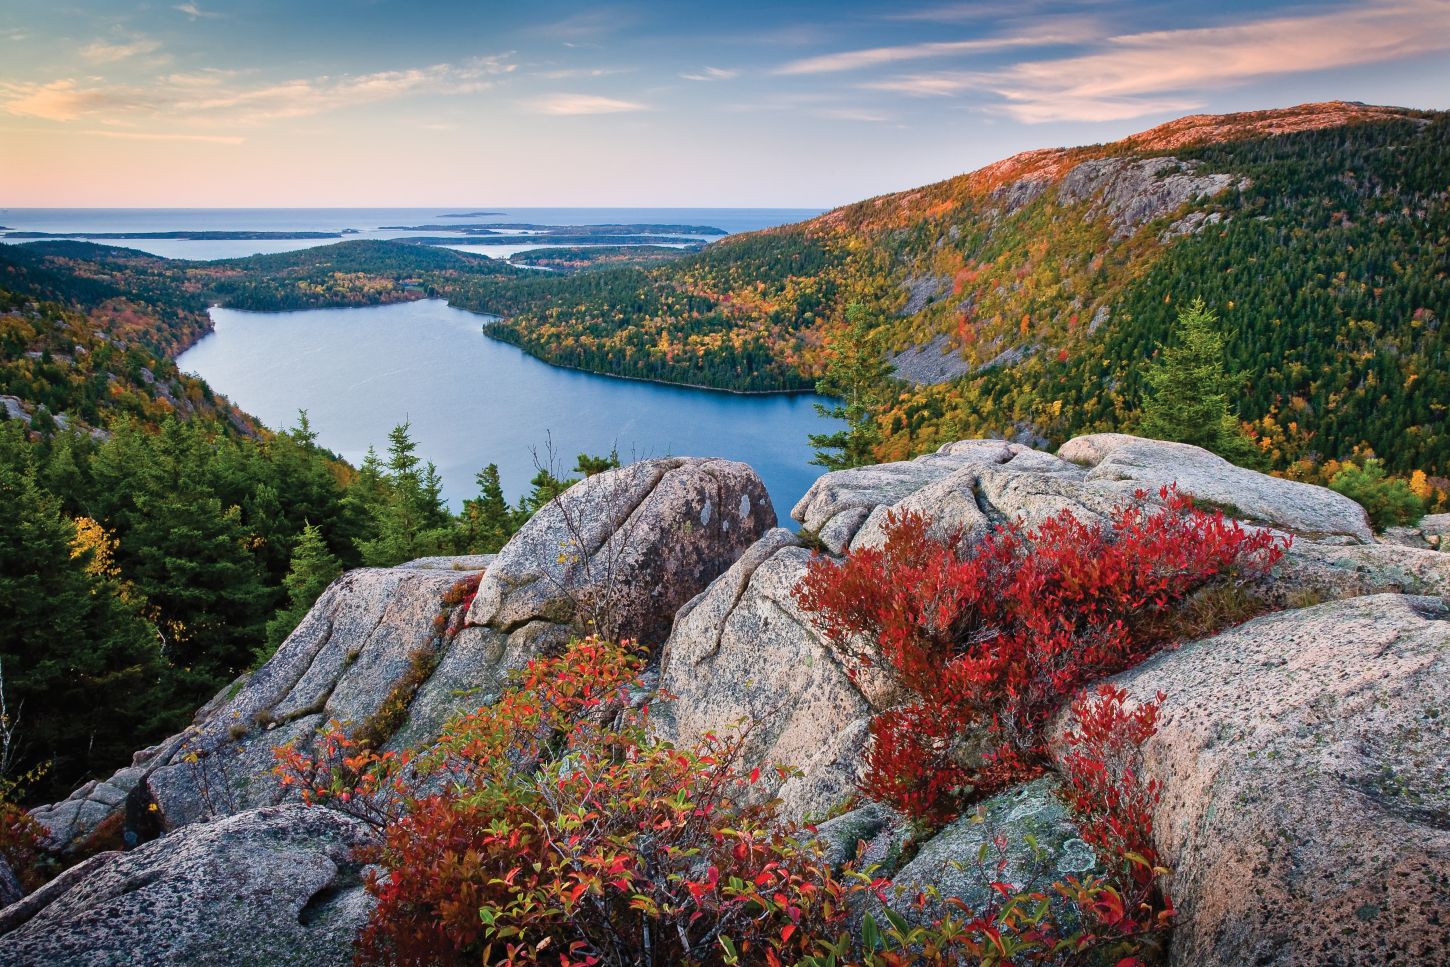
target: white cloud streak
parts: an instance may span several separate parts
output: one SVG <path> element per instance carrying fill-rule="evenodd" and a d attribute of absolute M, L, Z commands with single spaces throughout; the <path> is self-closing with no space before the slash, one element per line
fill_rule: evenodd
<path fill-rule="evenodd" d="M 98 40 L 83 46 L 78 50 L 81 57 L 94 64 L 108 64 L 157 51 L 161 46 L 159 42 L 150 38 L 136 37 L 128 40 L 113 42 Z"/>
<path fill-rule="evenodd" d="M 255 124 L 424 95 L 460 95 L 486 90 L 495 83 L 497 76 L 514 71 L 514 65 L 501 57 L 482 57 L 459 63 L 357 75 L 339 75 L 247 85 L 240 84 L 233 73 L 218 71 L 169 75 L 147 85 L 104 84 L 99 78 L 64 79 L 47 82 L 0 82 L 0 111 L 15 115 L 65 122 L 88 116 L 107 121 L 161 117 L 229 124 Z"/>
<path fill-rule="evenodd" d="M 625 113 L 649 110 L 648 106 L 635 102 L 594 95 L 566 93 L 559 93 L 535 98 L 524 102 L 525 106 L 536 113 L 553 116 L 574 116 Z"/>
<path fill-rule="evenodd" d="M 776 69 L 774 73 L 784 75 L 800 75 L 843 72 L 885 66 L 907 61 L 996 52 L 1014 48 L 1039 46 L 1080 41 L 1083 35 L 1057 29 L 1049 31 L 1036 31 L 1013 36 L 957 41 L 933 42 L 858 50 L 815 56 L 790 62 Z"/>
<path fill-rule="evenodd" d="M 719 81 L 732 79 L 738 76 L 738 71 L 707 66 L 700 71 L 679 74 L 682 79 L 703 82 Z"/>
<path fill-rule="evenodd" d="M 223 14 L 202 10 L 195 2 L 189 2 L 175 5 L 172 9 L 184 14 L 193 20 L 202 19 L 210 19 L 221 18 Z"/>
<path fill-rule="evenodd" d="M 1157 31 L 1107 37 L 1094 52 L 1067 57 L 1023 62 L 1000 70 L 924 72 L 865 84 L 867 88 L 924 97 L 990 93 L 1001 99 L 996 109 L 1022 122 L 1117 120 L 1197 108 L 1204 104 L 1204 92 L 1268 77 L 1380 63 L 1450 50 L 1450 3 L 1441 0 L 1381 0 L 1376 2 L 1298 17 L 1279 17 L 1226 26 Z"/>

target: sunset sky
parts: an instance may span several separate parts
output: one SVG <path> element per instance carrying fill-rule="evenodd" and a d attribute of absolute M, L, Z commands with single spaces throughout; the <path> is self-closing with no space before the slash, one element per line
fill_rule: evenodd
<path fill-rule="evenodd" d="M 1028 148 L 1110 140 L 1182 114 L 1254 109 L 1333 98 L 1441 109 L 1450 107 L 1450 0 L 1382 0 L 1358 3 L 952 2 L 654 2 L 603 4 L 485 0 L 270 0 L 132 4 L 110 0 L 6 0 L 0 13 L 0 206 L 351 206 L 436 205 L 827 206 L 940 179 Z"/>

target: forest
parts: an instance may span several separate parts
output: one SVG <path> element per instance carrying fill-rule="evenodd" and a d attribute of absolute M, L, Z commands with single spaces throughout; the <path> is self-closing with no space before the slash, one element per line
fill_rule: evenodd
<path fill-rule="evenodd" d="M 97 262 L 77 263 L 75 243 L 44 243 L 54 249 L 1 249 L 0 302 L 0 800 L 46 801 L 63 795 L 85 778 L 122 766 L 135 748 L 179 731 L 199 705 L 267 657 L 344 567 L 394 565 L 423 555 L 495 552 L 534 511 L 574 481 L 565 467 L 541 466 L 530 491 L 516 506 L 506 502 L 495 466 L 479 469 L 477 494 L 455 515 L 443 503 L 437 471 L 417 457 L 406 423 L 356 469 L 320 446 L 304 412 L 294 428 L 272 433 L 175 367 L 170 354 L 203 330 L 191 297 L 161 260 L 120 250 L 102 250 Z M 574 472 L 584 476 L 618 464 L 617 457 L 580 455 Z M 128 299 L 113 277 L 152 280 Z"/>

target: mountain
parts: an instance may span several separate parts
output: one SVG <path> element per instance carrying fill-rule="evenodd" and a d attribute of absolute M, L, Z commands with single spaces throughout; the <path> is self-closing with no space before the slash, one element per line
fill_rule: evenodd
<path fill-rule="evenodd" d="M 827 338 L 842 329 L 844 305 L 861 301 L 874 311 L 900 381 L 880 413 L 883 459 L 921 453 L 960 436 L 990 434 L 1047 444 L 1083 431 L 1131 428 L 1139 408 L 1142 365 L 1168 336 L 1177 305 L 1201 296 L 1222 319 L 1230 365 L 1242 375 L 1241 417 L 1253 423 L 1272 465 L 1339 457 L 1370 447 L 1394 470 L 1450 474 L 1450 435 L 1444 420 L 1450 385 L 1446 356 L 1450 219 L 1445 172 L 1450 169 L 1450 117 L 1443 113 L 1335 102 L 1240 114 L 1185 117 L 1111 144 L 1030 151 L 946 181 L 849 205 L 800 224 L 726 238 L 695 254 L 653 269 L 609 269 L 513 284 L 508 293 L 474 292 L 474 299 L 510 315 L 489 333 L 551 361 L 602 372 L 741 390 L 809 388 L 823 369 Z"/>

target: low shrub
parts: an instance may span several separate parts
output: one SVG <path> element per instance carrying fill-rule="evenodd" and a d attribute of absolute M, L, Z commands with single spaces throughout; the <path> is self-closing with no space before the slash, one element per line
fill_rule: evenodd
<path fill-rule="evenodd" d="M 1381 461 L 1374 457 L 1366 457 L 1360 464 L 1348 462 L 1330 478 L 1328 487 L 1362 504 L 1377 531 L 1387 527 L 1414 523 L 1424 516 L 1426 509 L 1425 501 L 1412 487 L 1408 480 L 1387 476 Z"/>
<path fill-rule="evenodd" d="M 1007 526 L 968 546 L 959 534 L 943 541 L 932 537 L 926 519 L 911 513 L 889 515 L 884 546 L 853 551 L 839 562 L 818 555 L 794 592 L 799 605 L 814 616 L 825 637 L 852 662 L 852 673 L 882 663 L 920 698 L 874 718 L 864 793 L 929 824 L 945 823 L 969 804 L 1040 771 L 1045 763 L 1042 729 L 1064 700 L 1085 685 L 1132 666 L 1172 639 L 1176 625 L 1165 618 L 1174 606 L 1210 584 L 1242 584 L 1260 579 L 1282 555 L 1284 544 L 1265 531 L 1249 531 L 1215 511 L 1198 510 L 1189 498 L 1165 487 L 1155 509 L 1136 503 L 1117 510 L 1106 525 L 1087 525 L 1066 510 L 1032 530 Z"/>
<path fill-rule="evenodd" d="M 645 712 L 631 708 L 644 658 L 637 649 L 592 638 L 574 644 L 561 656 L 533 661 L 496 704 L 450 723 L 436 748 L 416 757 L 366 749 L 333 725 L 307 755 L 290 746 L 278 750 L 277 774 L 308 803 L 325 803 L 369 822 L 382 832 L 382 845 L 360 858 L 385 870 L 367 883 L 378 903 L 358 947 L 359 963 L 405 965 L 478 963 L 588 965 L 694 964 L 895 967 L 911 964 L 1135 963 L 1136 927 L 1149 921 L 1133 898 L 1106 877 L 1070 878 L 1032 890 L 1009 888 L 993 855 L 977 857 L 982 876 L 997 887 L 998 899 L 979 911 L 954 900 L 947 916 L 915 923 L 886 905 L 892 885 L 868 869 L 829 867 L 812 828 L 783 826 L 772 803 L 755 793 L 761 772 L 740 759 L 749 733 L 708 737 L 685 749 L 650 738 Z"/>

